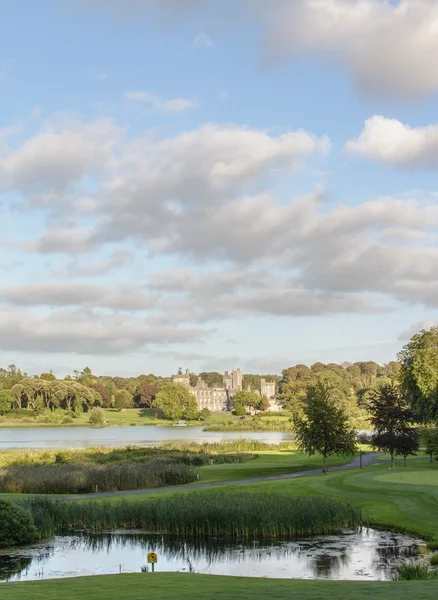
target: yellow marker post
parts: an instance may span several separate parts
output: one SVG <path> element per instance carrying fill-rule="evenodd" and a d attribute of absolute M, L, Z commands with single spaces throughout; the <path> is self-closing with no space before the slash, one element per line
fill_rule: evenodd
<path fill-rule="evenodd" d="M 153 552 L 149 552 L 147 556 L 147 562 L 150 564 L 152 564 L 152 572 L 154 572 L 154 566 L 158 561 L 158 557 L 156 553 Z"/>

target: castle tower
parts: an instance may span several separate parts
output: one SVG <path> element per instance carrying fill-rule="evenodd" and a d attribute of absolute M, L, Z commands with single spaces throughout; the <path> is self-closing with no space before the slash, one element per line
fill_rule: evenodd
<path fill-rule="evenodd" d="M 241 391 L 242 389 L 242 375 L 240 369 L 233 369 L 232 374 L 232 387 L 233 391 Z"/>

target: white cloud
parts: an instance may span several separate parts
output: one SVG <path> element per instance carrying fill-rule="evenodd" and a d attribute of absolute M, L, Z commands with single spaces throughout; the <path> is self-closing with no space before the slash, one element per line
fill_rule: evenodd
<path fill-rule="evenodd" d="M 398 338 L 399 341 L 407 341 L 413 336 L 418 333 L 423 329 L 428 330 L 432 327 L 438 326 L 438 319 L 425 319 L 415 323 L 410 327 L 408 329 L 401 332 Z"/>
<path fill-rule="evenodd" d="M 46 317 L 41 317 L 25 314 L 21 311 L 9 310 L 0 307 L 0 349 L 9 352 L 13 351 L 85 354 L 117 355 L 127 352 L 136 352 L 148 346 L 164 346 L 168 344 L 201 341 L 209 332 L 193 328 L 161 327 L 150 325 L 147 321 L 119 315 L 105 315 L 90 311 L 57 311 Z"/>
<path fill-rule="evenodd" d="M 271 58 L 296 58 L 304 53 L 311 54 L 317 53 L 326 60 L 330 60 L 348 69 L 355 83 L 362 92 L 376 94 L 415 96 L 422 96 L 438 90 L 438 62 L 432 58 L 438 55 L 438 3 L 434 0 L 334 0 L 281 0 L 272 3 L 258 0 L 259 15 L 265 34 L 263 41 L 264 48 Z M 255 6 L 251 1 L 248 6 Z"/>
<path fill-rule="evenodd" d="M 389 119 L 382 116 L 373 116 L 365 121 L 365 125 L 358 139 L 348 141 L 345 147 L 348 153 L 361 155 L 386 165 L 408 168 L 438 168 L 438 125 L 430 125 L 426 127 L 412 128 L 395 119 Z"/>
<path fill-rule="evenodd" d="M 0 189 L 57 190 L 65 189 L 74 183 L 81 182 L 85 176 L 102 172 L 107 168 L 111 160 L 115 146 L 121 140 L 122 132 L 110 120 L 104 119 L 88 122 L 79 121 L 65 115 L 60 115 L 45 124 L 42 130 L 30 137 L 19 146 L 0 148 Z"/>
<path fill-rule="evenodd" d="M 186 112 L 188 110 L 194 108 L 198 105 L 194 100 L 190 99 L 182 98 L 164 99 L 151 93 L 144 91 L 131 91 L 125 93 L 125 99 L 132 102 L 147 104 L 152 112 L 160 113 L 175 114 Z"/>

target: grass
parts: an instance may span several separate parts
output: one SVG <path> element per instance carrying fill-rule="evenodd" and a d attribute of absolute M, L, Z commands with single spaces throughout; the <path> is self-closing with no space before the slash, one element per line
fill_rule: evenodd
<path fill-rule="evenodd" d="M 438 593 L 438 581 L 363 582 L 355 581 L 321 581 L 262 579 L 158 572 L 153 574 L 127 574 L 19 583 L 8 583 L 0 584 L 2 600 L 56 600 L 60 598 L 66 600 L 142 600 L 149 598 L 156 600 L 330 600 L 336 599 L 349 600 L 360 600 L 368 598 L 375 600 L 435 600 Z"/>
<path fill-rule="evenodd" d="M 31 514 L 43 538 L 66 531 L 82 530 L 103 531 L 118 529 L 135 529 L 156 533 L 170 533 L 174 535 L 203 536 L 224 536 L 238 538 L 255 537 L 262 538 L 297 537 L 329 533 L 342 528 L 358 526 L 361 520 L 360 510 L 347 503 L 328 498 L 292 497 L 288 494 L 279 492 L 268 494 L 257 492 L 249 494 L 244 491 L 236 491 L 231 498 L 220 490 L 206 490 L 202 495 L 182 493 L 154 498 L 129 499 L 116 503 L 109 501 L 94 501 L 72 502 L 41 497 L 25 498 L 17 503 Z"/>
<path fill-rule="evenodd" d="M 154 488 L 161 486 L 180 485 L 196 481 L 197 477 L 195 469 L 188 464 L 164 459 L 155 459 L 146 463 L 72 464 L 57 464 L 5 467 L 0 469 L 0 491 L 9 493 L 32 494 L 81 494 L 100 491 L 105 492 L 123 490 Z"/>
<path fill-rule="evenodd" d="M 259 492 L 267 494 L 282 492 L 295 496 L 323 496 L 348 501 L 361 508 L 364 522 L 371 526 L 392 529 L 416 535 L 430 541 L 429 546 L 432 550 L 438 540 L 438 462 L 432 463 L 425 461 L 416 461 L 406 467 L 400 466 L 393 470 L 386 465 L 377 465 L 365 468 L 330 472 L 326 475 L 321 474 L 275 481 L 223 486 L 219 489 L 231 499 L 235 493 L 243 491 L 248 493 Z M 192 494 L 201 494 L 208 490 L 201 489 L 185 492 Z M 111 501 L 120 501 L 117 496 Z M 166 495 L 175 492 L 162 492 Z M 142 496 L 130 496 L 133 498 Z"/>
<path fill-rule="evenodd" d="M 200 479 L 202 483 L 237 480 L 251 478 L 278 475 L 306 470 L 322 468 L 322 460 L 319 455 L 311 456 L 306 455 L 297 450 L 285 451 L 272 450 L 270 451 L 259 451 L 257 459 L 238 464 L 217 464 L 202 466 L 199 470 Z M 331 457 L 329 460 L 329 465 L 333 466 L 351 463 L 352 457 Z"/>

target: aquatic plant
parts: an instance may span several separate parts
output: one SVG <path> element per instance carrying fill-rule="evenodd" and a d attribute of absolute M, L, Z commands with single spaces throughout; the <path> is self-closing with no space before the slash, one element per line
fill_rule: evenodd
<path fill-rule="evenodd" d="M 119 529 L 137 529 L 151 532 L 195 536 L 266 537 L 304 536 L 329 533 L 341 528 L 356 526 L 361 522 L 360 510 L 348 503 L 324 497 L 298 497 L 284 493 L 234 492 L 231 498 L 224 490 L 210 490 L 201 492 L 173 494 L 165 497 L 113 501 L 67 501 L 38 497 L 20 499 L 16 501 L 31 514 L 42 535 L 51 535 L 68 530 L 80 530 L 101 531 Z"/>
<path fill-rule="evenodd" d="M 425 580 L 438 578 L 438 574 L 436 570 L 431 568 L 427 563 L 418 561 L 407 561 L 400 564 L 397 568 L 393 579 L 400 580 Z"/>

